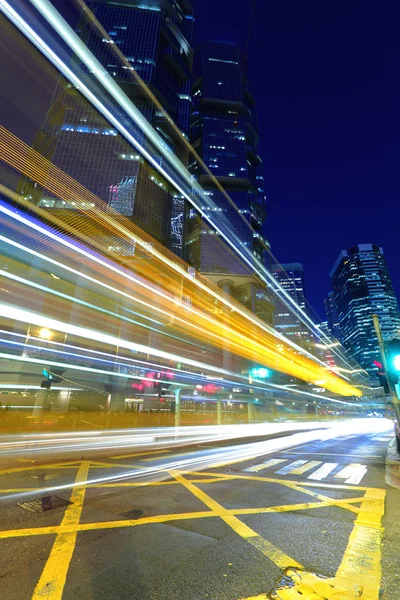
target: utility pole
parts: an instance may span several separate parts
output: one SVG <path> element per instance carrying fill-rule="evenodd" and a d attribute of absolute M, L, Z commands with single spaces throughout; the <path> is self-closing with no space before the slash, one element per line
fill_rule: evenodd
<path fill-rule="evenodd" d="M 393 405 L 398 425 L 400 428 L 400 406 L 398 397 L 396 392 L 389 377 L 388 370 L 388 366 L 386 352 L 378 316 L 377 314 L 373 314 L 372 317 L 377 337 L 382 359 L 382 363 L 385 371 L 385 374 Z"/>

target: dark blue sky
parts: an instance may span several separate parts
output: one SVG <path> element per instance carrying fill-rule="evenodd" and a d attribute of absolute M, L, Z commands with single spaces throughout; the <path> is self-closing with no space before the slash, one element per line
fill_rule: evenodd
<path fill-rule="evenodd" d="M 400 4 L 396 0 L 266 0 L 256 0 L 254 20 L 248 55 L 249 79 L 257 103 L 261 138 L 258 150 L 264 162 L 268 210 L 265 233 L 279 262 L 303 262 L 310 303 L 324 320 L 323 300 L 330 288 L 329 272 L 340 250 L 361 243 L 372 242 L 383 246 L 397 294 L 400 299 L 399 239 L 400 221 L 400 87 L 399 76 L 400 54 Z M 34 57 L 30 62 L 21 41 L 17 46 L 11 32 L 6 30 L 0 44 L 5 59 L 3 77 L 8 83 L 1 97 L 1 121 L 28 142 L 41 124 L 56 82 L 43 60 L 40 71 Z M 226 41 L 246 47 L 252 0 L 195 0 L 196 38 Z M 74 2 L 67 0 L 53 0 L 56 5 L 68 13 Z M 20 86 L 21 78 L 25 86 L 23 95 Z"/>
<path fill-rule="evenodd" d="M 330 288 L 329 272 L 340 250 L 361 243 L 372 242 L 383 246 L 397 293 L 400 299 L 399 245 L 400 239 L 400 85 L 399 81 L 400 51 L 400 10 L 398 2 L 359 0 L 256 0 L 254 20 L 248 55 L 249 79 L 257 104 L 261 138 L 258 150 L 264 162 L 268 209 L 265 231 L 280 262 L 303 262 L 311 306 L 324 318 L 323 299 Z M 198 0 L 196 11 L 196 37 L 238 43 L 245 49 L 252 2 L 235 0 Z"/>

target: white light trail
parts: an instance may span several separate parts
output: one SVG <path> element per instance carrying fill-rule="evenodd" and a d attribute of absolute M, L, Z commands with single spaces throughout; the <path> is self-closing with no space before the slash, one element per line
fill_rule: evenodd
<path fill-rule="evenodd" d="M 0 8 L 3 12 L 32 42 L 81 92 L 120 132 L 131 143 L 143 154 L 146 158 L 202 215 L 254 272 L 273 290 L 279 290 L 279 294 L 284 297 L 283 301 L 299 314 L 301 320 L 314 330 L 319 337 L 326 337 L 316 326 L 307 314 L 297 305 L 295 301 L 266 269 L 262 263 L 243 245 L 238 237 L 230 230 L 230 238 L 218 227 L 210 217 L 196 201 L 192 194 L 188 194 L 159 164 L 132 135 L 98 99 L 44 41 L 10 5 L 4 0 Z M 206 205 L 215 205 L 185 167 L 171 152 L 149 123 L 105 70 L 101 64 L 87 48 L 77 35 L 56 10 L 47 0 L 30 0 L 39 11 L 70 47 L 111 95 L 133 120 L 151 140 L 167 160 L 184 179 L 189 187 L 195 189 Z M 293 347 L 299 352 L 324 365 L 322 361 L 296 345 L 276 332 L 274 335 Z"/>

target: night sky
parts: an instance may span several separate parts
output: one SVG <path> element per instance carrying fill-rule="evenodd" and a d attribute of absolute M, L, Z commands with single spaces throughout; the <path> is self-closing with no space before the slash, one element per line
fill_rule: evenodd
<path fill-rule="evenodd" d="M 400 171 L 399 167 L 400 113 L 400 37 L 399 33 L 400 7 L 398 1 L 346 0 L 256 0 L 254 19 L 248 54 L 249 81 L 257 103 L 260 134 L 259 154 L 263 159 L 268 208 L 265 233 L 272 245 L 273 252 L 280 262 L 303 262 L 309 301 L 320 316 L 324 320 L 323 300 L 330 288 L 329 272 L 341 249 L 369 241 L 383 246 L 397 294 L 400 299 L 400 271 L 398 266 L 400 218 Z M 41 123 L 50 101 L 55 79 L 42 63 L 40 90 L 38 94 L 34 60 L 27 59 L 22 47 L 6 35 L 1 39 L 3 81 L 9 80 L 1 98 L 1 123 L 29 142 Z M 207 39 L 237 43 L 246 50 L 252 0 L 195 0 L 196 40 Z M 26 86 L 36 90 L 34 97 L 21 92 L 21 78 Z M 26 109 L 27 99 L 31 108 L 30 115 Z"/>
<path fill-rule="evenodd" d="M 269 214 L 265 226 L 265 233 L 272 245 L 272 250 L 280 262 L 303 262 L 310 304 L 324 319 L 323 298 L 330 289 L 329 273 L 341 249 L 368 242 L 383 246 L 397 294 L 400 300 L 399 244 L 400 240 L 400 82 L 400 8 L 398 2 L 379 2 L 367 0 L 256 0 L 253 27 L 248 53 L 249 81 L 257 103 L 260 134 L 259 153 L 263 160 Z M 252 1 L 234 0 L 198 0 L 196 14 L 196 37 L 237 43 L 246 48 Z"/>

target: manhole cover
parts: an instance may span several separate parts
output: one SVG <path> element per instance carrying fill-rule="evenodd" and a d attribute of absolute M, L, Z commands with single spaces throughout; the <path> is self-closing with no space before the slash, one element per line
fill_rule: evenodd
<path fill-rule="evenodd" d="M 22 503 L 16 503 L 20 507 L 31 512 L 38 513 L 45 512 L 50 510 L 68 506 L 73 503 L 60 497 L 54 496 L 47 496 Z"/>

